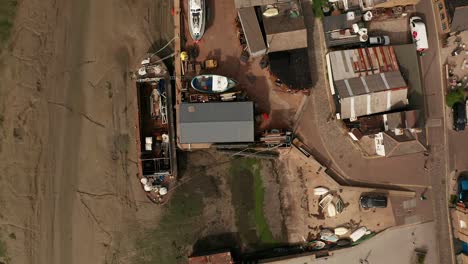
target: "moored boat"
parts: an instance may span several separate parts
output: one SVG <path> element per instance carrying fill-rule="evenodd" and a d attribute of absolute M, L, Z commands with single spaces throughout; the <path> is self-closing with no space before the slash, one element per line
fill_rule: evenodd
<path fill-rule="evenodd" d="M 314 241 L 310 241 L 307 245 L 308 248 L 312 250 L 318 250 L 323 249 L 326 245 L 326 243 L 322 241 L 318 240 Z"/>
<path fill-rule="evenodd" d="M 205 29 L 206 20 L 205 9 L 205 1 L 203 0 L 189 0 L 188 7 L 188 18 L 189 30 L 192 37 L 194 41 L 199 41 L 202 37 L 204 33 Z"/>
<path fill-rule="evenodd" d="M 227 77 L 218 75 L 206 74 L 208 75 L 199 75 L 193 78 L 191 82 L 191 87 L 195 90 L 202 93 L 217 94 L 225 92 L 233 88 L 237 85 L 236 81 Z"/>
<path fill-rule="evenodd" d="M 138 152 L 138 162 L 140 182 L 149 199 L 156 203 L 165 203 L 168 199 L 170 191 L 174 184 L 177 172 L 174 123 L 173 117 L 172 94 L 169 72 L 167 68 L 158 57 L 154 56 L 143 61 L 142 66 L 138 71 L 138 77 L 136 81 L 137 87 L 138 124 L 137 143 L 139 145 Z"/>

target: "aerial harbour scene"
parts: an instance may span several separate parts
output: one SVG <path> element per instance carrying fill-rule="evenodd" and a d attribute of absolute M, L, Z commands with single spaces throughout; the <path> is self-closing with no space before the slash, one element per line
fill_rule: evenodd
<path fill-rule="evenodd" d="M 127 264 L 446 264 L 468 264 L 468 0 L 104 0 L 98 1 L 0 0 L 0 148 L 2 176 L 0 199 L 0 264 L 80 264 L 84 263 Z"/>

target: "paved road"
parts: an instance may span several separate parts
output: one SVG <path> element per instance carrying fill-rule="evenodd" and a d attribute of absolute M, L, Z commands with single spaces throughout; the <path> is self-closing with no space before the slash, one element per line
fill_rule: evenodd
<path fill-rule="evenodd" d="M 416 8 L 418 13 L 421 13 L 426 22 L 429 44 L 429 49 L 421 60 L 421 67 L 424 90 L 426 97 L 426 114 L 428 122 L 427 131 L 430 150 L 430 156 L 429 171 L 433 193 L 433 205 L 436 228 L 436 232 L 439 244 L 439 249 L 440 263 L 453 263 L 453 245 L 451 235 L 448 208 L 447 195 L 448 187 L 446 183 L 448 182 L 447 157 L 448 152 L 447 145 L 447 140 L 444 101 L 444 94 L 442 82 L 442 67 L 440 59 L 440 45 L 438 40 L 437 27 L 433 10 L 432 1 L 420 1 Z"/>

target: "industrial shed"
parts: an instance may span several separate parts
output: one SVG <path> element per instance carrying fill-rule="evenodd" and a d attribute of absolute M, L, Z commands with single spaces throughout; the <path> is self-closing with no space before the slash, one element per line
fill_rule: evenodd
<path fill-rule="evenodd" d="M 201 143 L 218 143 L 241 142 L 254 142 L 254 115 L 253 102 L 214 102 L 212 103 L 184 103 L 180 104 L 179 117 L 180 143 L 184 144 Z"/>

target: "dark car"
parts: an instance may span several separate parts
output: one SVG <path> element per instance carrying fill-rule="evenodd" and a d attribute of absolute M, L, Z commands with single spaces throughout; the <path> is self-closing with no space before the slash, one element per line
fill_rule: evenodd
<path fill-rule="evenodd" d="M 460 131 L 464 130 L 467 122 L 466 112 L 466 108 L 465 104 L 459 102 L 454 104 L 452 109 L 453 111 L 453 119 L 454 117 L 453 124 L 453 129 L 456 131 Z"/>
<path fill-rule="evenodd" d="M 457 195 L 458 197 L 458 201 L 463 203 L 466 204 L 468 203 L 468 175 L 465 175 L 463 174 L 459 176 L 457 182 L 458 180 L 458 191 Z"/>
<path fill-rule="evenodd" d="M 365 195 L 361 195 L 359 202 L 361 207 L 365 209 L 374 208 L 386 208 L 387 206 L 388 199 L 385 195 L 375 194 L 369 194 Z"/>

